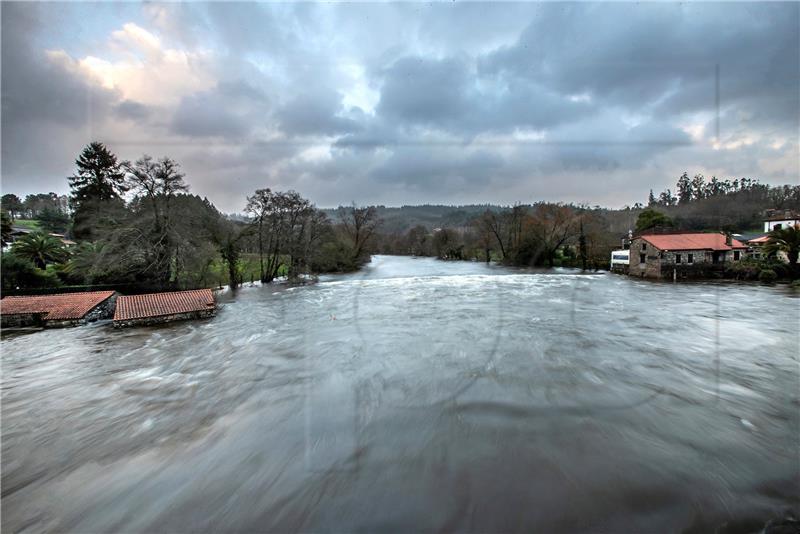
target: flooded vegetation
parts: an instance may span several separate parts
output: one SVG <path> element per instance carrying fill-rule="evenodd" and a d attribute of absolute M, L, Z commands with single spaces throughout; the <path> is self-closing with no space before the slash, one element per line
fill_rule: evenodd
<path fill-rule="evenodd" d="M 378 256 L 360 273 L 323 277 L 318 284 L 303 287 L 255 286 L 219 296 L 222 308 L 215 319 L 120 331 L 104 324 L 2 338 L 2 511 L 4 531 L 410 531 L 758 531 L 768 523 L 798 513 L 799 342 L 800 299 L 787 287 L 721 283 L 667 284 L 568 270 L 530 271 L 475 263 Z"/>

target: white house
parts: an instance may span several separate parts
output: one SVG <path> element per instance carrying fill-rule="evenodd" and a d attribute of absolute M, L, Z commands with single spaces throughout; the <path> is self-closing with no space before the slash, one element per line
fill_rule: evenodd
<path fill-rule="evenodd" d="M 772 230 L 785 228 L 797 225 L 800 225 L 800 214 L 794 212 L 790 210 L 768 210 L 764 222 L 764 232 L 771 232 Z"/>

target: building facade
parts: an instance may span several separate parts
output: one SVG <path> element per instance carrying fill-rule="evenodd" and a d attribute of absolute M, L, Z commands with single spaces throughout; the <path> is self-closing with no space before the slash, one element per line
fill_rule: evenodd
<path fill-rule="evenodd" d="M 655 279 L 679 279 L 712 277 L 725 270 L 725 266 L 744 259 L 747 248 L 744 244 L 722 233 L 674 233 L 666 234 L 640 235 L 633 238 L 630 247 L 629 275 Z"/>
<path fill-rule="evenodd" d="M 768 210 L 764 222 L 764 232 L 767 233 L 777 229 L 781 229 L 800 225 L 800 214 L 794 212 L 790 210 Z"/>

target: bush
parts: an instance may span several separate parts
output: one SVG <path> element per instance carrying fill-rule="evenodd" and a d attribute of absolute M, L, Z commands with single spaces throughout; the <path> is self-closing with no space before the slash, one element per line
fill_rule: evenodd
<path fill-rule="evenodd" d="M 52 270 L 46 271 L 35 267 L 32 262 L 20 258 L 11 253 L 6 253 L 2 255 L 2 286 L 3 290 L 11 290 L 19 288 L 55 288 L 61 285 L 58 275 Z"/>
<path fill-rule="evenodd" d="M 767 283 L 771 283 L 775 281 L 778 277 L 775 271 L 771 269 L 764 269 L 760 271 L 758 279 L 762 282 Z"/>

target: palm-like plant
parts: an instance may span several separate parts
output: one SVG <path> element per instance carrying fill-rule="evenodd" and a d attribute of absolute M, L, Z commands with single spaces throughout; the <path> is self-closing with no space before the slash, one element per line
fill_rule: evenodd
<path fill-rule="evenodd" d="M 786 253 L 791 269 L 796 272 L 797 268 L 797 262 L 800 255 L 800 225 L 796 225 L 774 230 L 769 234 L 767 245 L 765 245 L 765 253 L 770 254 L 781 252 Z"/>
<path fill-rule="evenodd" d="M 47 263 L 60 262 L 65 261 L 68 256 L 66 249 L 61 240 L 46 233 L 42 232 L 33 232 L 21 238 L 14 243 L 12 247 L 12 253 L 19 258 L 31 261 L 40 269 L 45 269 Z"/>

